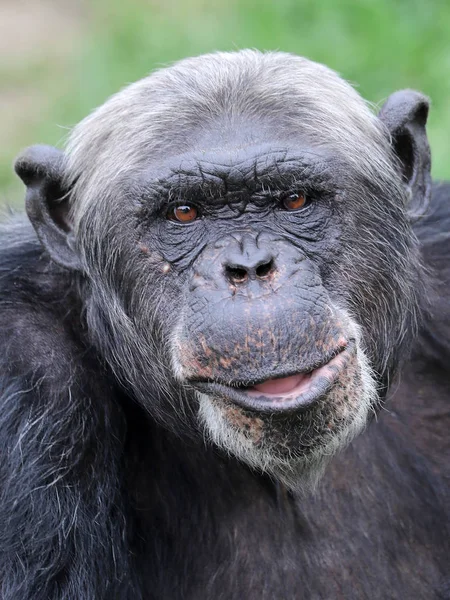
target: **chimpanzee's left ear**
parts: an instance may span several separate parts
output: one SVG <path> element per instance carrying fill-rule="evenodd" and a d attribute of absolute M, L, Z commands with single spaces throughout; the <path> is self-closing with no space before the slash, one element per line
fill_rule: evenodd
<path fill-rule="evenodd" d="M 38 145 L 27 149 L 16 159 L 15 170 L 27 187 L 26 198 L 26 211 L 39 239 L 53 260 L 59 264 L 71 270 L 82 270 L 81 263 L 75 246 L 75 242 L 70 215 L 70 190 L 64 189 L 64 153 L 50 146 Z"/>
<path fill-rule="evenodd" d="M 429 108 L 429 101 L 424 95 L 412 90 L 402 90 L 391 95 L 384 104 L 378 116 L 390 132 L 393 149 L 398 158 L 402 178 L 410 193 L 410 200 L 408 210 L 411 219 L 421 216 L 426 209 L 431 195 L 431 155 L 426 133 L 426 125 Z"/>

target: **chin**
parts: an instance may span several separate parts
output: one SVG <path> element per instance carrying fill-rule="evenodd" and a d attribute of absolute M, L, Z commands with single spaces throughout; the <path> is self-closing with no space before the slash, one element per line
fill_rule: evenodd
<path fill-rule="evenodd" d="M 364 428 L 378 400 L 375 380 L 367 359 L 357 340 L 352 340 L 328 361 L 307 373 L 292 374 L 245 385 L 233 382 L 228 385 L 215 382 L 202 383 L 195 386 L 199 402 L 199 417 L 207 439 L 250 467 L 273 477 L 295 492 L 315 487 L 331 458 L 346 447 Z"/>

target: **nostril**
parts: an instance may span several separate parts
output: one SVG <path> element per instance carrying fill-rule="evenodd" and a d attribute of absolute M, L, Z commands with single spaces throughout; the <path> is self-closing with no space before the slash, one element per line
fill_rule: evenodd
<path fill-rule="evenodd" d="M 242 283 L 246 281 L 248 277 L 248 273 L 245 269 L 237 267 L 231 267 L 227 266 L 225 270 L 228 278 L 234 284 L 238 283 Z"/>
<path fill-rule="evenodd" d="M 258 266 L 256 269 L 256 276 L 259 278 L 265 278 L 269 276 L 274 267 L 274 263 L 272 259 L 271 260 Z"/>

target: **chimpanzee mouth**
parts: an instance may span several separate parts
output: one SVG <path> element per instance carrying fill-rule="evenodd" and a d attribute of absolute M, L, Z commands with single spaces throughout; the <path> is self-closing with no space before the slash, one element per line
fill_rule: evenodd
<path fill-rule="evenodd" d="M 307 410 L 327 394 L 336 383 L 350 360 L 356 354 L 356 343 L 352 339 L 345 347 L 338 350 L 331 359 L 319 367 L 300 373 L 278 375 L 248 386 L 237 382 L 230 385 L 215 381 L 200 381 L 190 382 L 193 387 L 202 393 L 212 396 L 227 399 L 244 409 L 265 413 L 289 413 Z"/>

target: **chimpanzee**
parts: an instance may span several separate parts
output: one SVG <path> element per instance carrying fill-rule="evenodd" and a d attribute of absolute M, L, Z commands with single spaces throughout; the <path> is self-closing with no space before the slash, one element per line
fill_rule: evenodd
<path fill-rule="evenodd" d="M 329 68 L 289 54 L 242 51 L 191 58 L 156 72 L 115 95 L 74 128 L 64 152 L 45 146 L 30 147 L 18 158 L 14 167 L 26 186 L 27 219 L 17 214 L 2 226 L 0 253 L 0 596 L 2 600 L 407 600 L 450 598 L 449 498 L 450 224 L 450 185 L 430 183 L 430 150 L 426 136 L 428 98 L 410 89 L 392 94 L 376 116 L 355 91 Z"/>

